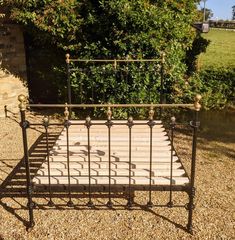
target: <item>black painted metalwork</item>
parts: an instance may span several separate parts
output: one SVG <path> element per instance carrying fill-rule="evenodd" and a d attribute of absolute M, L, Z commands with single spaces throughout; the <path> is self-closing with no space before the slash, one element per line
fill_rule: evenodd
<path fill-rule="evenodd" d="M 90 142 L 90 128 L 92 124 L 91 123 L 91 119 L 92 118 L 88 117 L 86 119 L 85 125 L 87 128 L 87 141 L 88 147 L 87 145 L 88 149 L 88 173 L 89 187 L 88 185 L 89 191 L 88 189 L 89 193 L 89 200 L 87 204 L 88 207 L 94 207 L 94 205 L 91 199 L 91 158 L 90 147 L 91 149 Z"/>
<path fill-rule="evenodd" d="M 188 211 L 188 219 L 187 230 L 192 234 L 192 219 L 194 206 L 195 186 L 196 148 L 197 148 L 197 133 L 200 123 L 198 120 L 198 113 L 200 109 L 199 96 L 197 96 L 194 104 L 184 104 L 179 106 L 190 107 L 194 107 L 195 111 L 195 115 L 193 120 L 190 124 L 192 128 L 193 134 L 191 168 L 190 183 L 183 185 L 173 185 L 173 158 L 175 154 L 174 143 L 174 133 L 176 126 L 175 118 L 171 117 L 170 132 L 169 137 L 171 142 L 170 169 L 170 184 L 168 185 L 153 184 L 152 177 L 153 179 L 153 154 L 155 150 L 153 147 L 153 130 L 155 125 L 161 124 L 153 120 L 154 112 L 154 107 L 171 107 L 167 104 L 141 104 L 137 107 L 150 107 L 149 116 L 149 121 L 141 122 L 136 121 L 134 122 L 132 117 L 129 117 L 128 122 L 124 121 L 116 122 L 111 120 L 112 114 L 111 107 L 132 107 L 136 105 L 128 104 L 102 104 L 104 105 L 93 104 L 89 107 L 99 106 L 100 108 L 104 106 L 108 107 L 107 116 L 107 121 L 101 122 L 91 122 L 91 118 L 87 116 L 85 123 L 83 122 L 77 123 L 69 120 L 70 115 L 68 109 L 69 108 L 76 105 L 62 104 L 61 106 L 65 107 L 65 120 L 64 125 L 66 132 L 66 136 L 68 179 L 68 189 L 62 189 L 66 190 L 69 198 L 67 205 L 71 207 L 75 207 L 72 201 L 72 197 L 77 195 L 72 193 L 75 191 L 87 191 L 87 187 L 82 186 L 78 184 L 71 185 L 70 164 L 70 156 L 69 127 L 72 125 L 85 125 L 87 129 L 88 167 L 89 187 L 88 185 L 89 198 L 87 206 L 94 207 L 92 200 L 92 198 L 97 190 L 96 186 L 90 183 L 92 179 L 91 170 L 91 138 L 90 133 L 92 125 L 98 125 L 107 126 L 108 132 L 108 151 L 109 171 L 108 176 L 109 180 L 108 185 L 108 193 L 106 196 L 108 199 L 106 206 L 112 208 L 114 204 L 112 201 L 115 186 L 112 185 L 111 178 L 112 167 L 111 163 L 111 146 L 112 142 L 111 135 L 111 130 L 112 126 L 124 125 L 128 127 L 129 133 L 129 159 L 128 163 L 129 167 L 128 172 L 129 182 L 123 186 L 121 186 L 121 191 L 126 192 L 128 191 L 128 201 L 125 206 L 133 209 L 133 203 L 132 194 L 134 191 L 143 190 L 143 186 L 139 186 L 132 183 L 132 136 L 133 126 L 138 125 L 144 125 L 149 127 L 149 157 L 149 184 L 144 187 L 144 191 L 148 191 L 148 207 L 185 207 Z M 55 195 L 51 188 L 51 178 L 49 156 L 49 139 L 48 126 L 61 126 L 61 124 L 55 123 L 49 123 L 49 118 L 44 118 L 43 123 L 29 123 L 26 119 L 25 113 L 27 105 L 25 97 L 19 95 L 20 105 L 21 123 L 24 148 L 24 157 L 26 173 L 27 190 L 26 194 L 28 199 L 29 219 L 29 227 L 34 227 L 33 210 L 34 204 L 32 198 L 33 192 L 30 173 L 29 153 L 27 139 L 27 129 L 30 125 L 35 126 L 44 126 L 46 139 L 46 158 L 48 166 L 48 182 L 49 191 L 46 191 L 50 199 L 48 204 L 52 206 L 53 205 L 52 198 Z M 169 202 L 166 204 L 153 204 L 152 199 L 152 191 L 169 191 Z M 181 205 L 173 204 L 172 196 L 174 191 L 183 191 L 188 193 L 189 201 L 186 205 Z M 107 192 L 107 186 L 100 186 L 101 191 Z M 75 107 L 82 107 L 85 105 L 81 104 Z M 177 106 L 173 104 L 170 106 L 174 107 Z"/>
<path fill-rule="evenodd" d="M 160 102 L 162 105 L 163 101 L 163 91 L 164 77 L 164 61 L 163 63 L 164 59 L 162 56 L 161 66 L 160 73 L 160 81 L 161 79 L 160 88 Z"/>
<path fill-rule="evenodd" d="M 74 204 L 73 204 L 71 196 L 71 185 L 70 168 L 70 157 L 69 140 L 69 128 L 71 124 L 69 120 L 65 120 L 64 127 L 65 125 L 66 131 L 66 141 L 67 157 L 67 166 L 68 182 L 68 195 L 69 201 L 67 202 L 67 206 L 69 207 L 73 207 Z"/>
<path fill-rule="evenodd" d="M 128 197 L 127 207 L 130 208 L 132 207 L 133 201 L 132 203 L 131 188 L 131 168 L 132 156 L 131 152 L 132 154 L 132 128 L 134 125 L 133 119 L 134 118 L 130 117 L 128 119 L 127 125 L 129 129 L 129 177 L 128 175 L 129 179 L 128 194 L 129 194 Z"/>
<path fill-rule="evenodd" d="M 197 134 L 200 123 L 198 120 L 199 110 L 196 109 L 194 116 L 194 119 L 190 124 L 193 129 L 193 133 L 192 150 L 191 172 L 190 181 L 190 188 L 188 192 L 189 197 L 188 210 L 189 211 L 187 228 L 188 232 L 192 234 L 192 219 L 194 206 L 195 188 L 194 186 L 195 182 L 195 176 L 196 162 L 196 158 L 197 140 Z"/>
<path fill-rule="evenodd" d="M 164 96 L 164 73 L 165 57 L 165 53 L 162 53 L 161 58 L 160 76 L 160 104 L 164 103 L 163 102 Z M 160 117 L 162 117 L 163 109 L 164 108 L 160 108 Z"/>
<path fill-rule="evenodd" d="M 26 173 L 27 191 L 28 204 L 27 204 L 29 212 L 29 219 L 28 228 L 32 228 L 35 225 L 33 213 L 34 204 L 32 198 L 32 193 L 33 191 L 31 179 L 30 170 L 29 154 L 28 150 L 27 131 L 27 127 L 28 129 L 30 125 L 29 123 L 26 119 L 25 112 L 26 109 L 22 107 L 20 110 L 21 119 L 21 123 L 20 123 L 22 130 L 23 143 L 24 153 L 24 160 Z"/>
<path fill-rule="evenodd" d="M 169 201 L 167 205 L 169 206 L 167 207 L 172 207 L 173 205 L 172 197 L 172 193 L 173 177 L 173 159 L 174 145 L 173 147 L 174 139 L 174 135 L 175 123 L 176 125 L 175 121 L 176 121 L 175 117 L 172 117 L 171 120 L 171 125 L 170 123 L 171 131 L 171 140 L 170 138 L 171 146 L 171 157 L 170 162 L 171 160 L 170 169 L 170 190 Z"/>
<path fill-rule="evenodd" d="M 4 108 L 5 118 L 9 117 L 8 116 L 7 113 L 8 112 L 7 107 L 7 105 L 5 105 Z"/>
<path fill-rule="evenodd" d="M 150 128 L 150 158 L 149 175 L 149 200 L 147 204 L 147 207 L 151 208 L 153 207 L 152 198 L 152 155 L 153 151 L 152 146 L 153 132 L 153 128 L 155 124 L 156 123 L 152 120 L 154 119 L 150 119 L 148 123 L 147 123 Z"/>
<path fill-rule="evenodd" d="M 112 123 L 111 119 L 108 119 L 106 123 L 105 123 L 108 128 L 108 154 L 109 168 L 108 179 L 109 177 L 108 184 L 108 189 L 109 195 L 107 205 L 107 207 L 112 208 L 113 206 L 113 204 L 111 198 L 111 128 L 113 123 Z"/>
<path fill-rule="evenodd" d="M 53 205 L 54 207 L 54 204 L 52 200 L 51 182 L 50 165 L 50 161 L 49 146 L 48 135 L 49 119 L 48 117 L 44 117 L 43 121 L 43 125 L 45 129 L 46 141 L 46 147 L 47 155 L 46 159 L 47 157 L 48 171 L 48 175 L 49 191 L 49 197 L 48 206 L 52 207 Z"/>
<path fill-rule="evenodd" d="M 70 105 L 72 101 L 71 98 L 71 87 L 70 72 L 71 72 L 70 67 L 70 55 L 68 54 L 66 54 L 66 60 L 67 76 L 67 86 L 68 102 Z M 69 107 L 69 117 L 71 117 L 72 111 L 71 107 Z"/>

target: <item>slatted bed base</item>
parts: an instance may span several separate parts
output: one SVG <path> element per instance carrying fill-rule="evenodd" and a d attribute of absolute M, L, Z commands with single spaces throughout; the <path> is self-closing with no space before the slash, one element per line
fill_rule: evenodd
<path fill-rule="evenodd" d="M 105 124 L 106 121 L 97 120 L 91 122 L 89 142 L 90 148 L 88 151 L 88 131 L 84 121 L 76 120 L 72 120 L 67 135 L 65 127 L 49 153 L 49 163 L 47 158 L 33 179 L 35 189 L 48 188 L 50 179 L 50 187 L 66 189 L 70 180 L 70 185 L 71 189 L 88 189 L 90 179 L 90 188 L 94 190 L 107 190 L 109 186 L 113 190 L 128 188 L 130 183 L 132 190 L 148 190 L 150 182 L 150 128 L 146 121 L 134 121 L 135 125 L 131 129 L 131 147 L 130 149 L 129 130 L 126 121 L 114 120 L 111 128 L 110 141 L 110 150 L 109 146 L 108 128 Z M 171 143 L 165 129 L 160 121 L 155 121 L 155 125 L 152 129 L 152 161 L 151 182 L 152 188 L 161 186 L 167 190 L 170 184 L 178 190 L 189 185 L 189 179 L 176 153 L 173 150 L 171 155 Z M 69 169 L 70 179 L 68 176 L 68 155 L 69 157 Z M 90 176 L 89 173 L 89 157 L 90 159 Z M 67 136 L 68 138 L 68 144 L 69 148 L 67 148 Z M 171 170 L 171 160 L 172 162 L 172 173 Z M 130 182 L 128 177 L 131 176 Z M 50 178 L 49 174 L 50 169 Z"/>
<path fill-rule="evenodd" d="M 140 206 L 134 195 L 134 191 L 146 191 L 146 204 L 142 205 L 147 208 L 158 207 L 184 207 L 188 212 L 187 231 L 192 233 L 192 225 L 195 191 L 196 158 L 198 129 L 200 125 L 199 119 L 200 103 L 201 95 L 196 95 L 194 103 L 188 104 L 60 104 L 27 104 L 27 98 L 23 95 L 18 96 L 20 112 L 24 155 L 25 179 L 22 183 L 26 183 L 27 204 L 29 213 L 28 229 L 32 229 L 35 224 L 34 219 L 34 211 L 36 194 L 48 198 L 47 206 L 56 207 L 55 197 L 66 197 L 66 207 L 76 207 L 77 203 L 74 200 L 84 196 L 88 208 L 96 207 L 96 200 L 93 204 L 93 196 L 104 195 L 107 200 L 106 207 L 112 209 L 117 204 L 111 199 L 122 195 L 126 200 L 125 207 L 131 210 L 133 206 Z M 175 108 L 178 107 L 192 109 L 194 117 L 190 123 L 192 130 L 192 151 L 190 169 L 190 179 L 174 149 L 174 130 L 177 125 L 175 118 L 171 116 L 170 130 L 168 135 L 161 121 L 154 120 L 155 108 Z M 26 115 L 27 107 L 64 108 L 64 123 L 50 122 L 48 117 L 44 117 L 42 123 L 28 121 Z M 148 121 L 135 120 L 131 117 L 126 120 L 111 120 L 113 108 L 149 108 Z M 75 109 L 90 108 L 106 109 L 107 120 L 92 120 L 88 117 L 84 120 L 70 120 L 71 108 Z M 30 126 L 44 128 L 43 140 L 35 151 L 31 152 L 28 147 L 27 130 Z M 152 195 L 152 191 L 170 191 L 165 195 L 168 203 L 157 205 Z M 184 204 L 177 204 L 173 198 L 173 191 L 185 192 L 189 200 Z M 54 126 L 65 126 L 52 148 L 50 144 L 51 140 L 50 133 L 54 130 Z M 68 83 L 68 99 L 71 103 L 70 74 L 70 62 L 69 55 L 66 56 Z M 43 163 L 36 162 L 38 157 L 47 154 Z M 28 157 L 35 158 L 33 163 Z M 117 60 L 114 60 L 115 66 Z"/>

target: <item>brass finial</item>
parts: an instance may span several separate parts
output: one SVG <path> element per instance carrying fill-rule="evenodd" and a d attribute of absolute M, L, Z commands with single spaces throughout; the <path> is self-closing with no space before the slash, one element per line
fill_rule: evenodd
<path fill-rule="evenodd" d="M 67 53 L 65 56 L 66 58 L 66 63 L 69 64 L 70 62 L 70 54 Z"/>
<path fill-rule="evenodd" d="M 155 111 L 154 112 L 153 106 L 150 107 L 149 116 L 149 120 L 153 120 L 154 115 Z"/>
<path fill-rule="evenodd" d="M 171 119 L 171 123 L 174 124 L 175 124 L 176 120 L 175 116 L 172 116 Z"/>
<path fill-rule="evenodd" d="M 69 119 L 69 115 L 68 106 L 67 105 L 69 104 L 65 103 L 66 106 L 65 107 L 64 116 L 65 114 L 65 120 L 67 121 Z"/>
<path fill-rule="evenodd" d="M 195 97 L 194 107 L 196 111 L 200 111 L 201 107 L 200 101 L 202 97 L 200 94 L 197 94 Z"/>
<path fill-rule="evenodd" d="M 133 122 L 133 117 L 131 115 L 128 119 L 128 122 L 131 123 Z"/>
<path fill-rule="evenodd" d="M 87 116 L 86 119 L 86 123 L 90 123 L 91 121 L 91 120 L 90 116 Z"/>
<path fill-rule="evenodd" d="M 19 107 L 19 108 L 21 111 L 25 111 L 26 109 L 27 103 L 27 99 L 25 95 L 21 94 L 18 96 L 18 101 L 20 102 Z"/>
<path fill-rule="evenodd" d="M 115 58 L 114 61 L 114 67 L 116 71 L 117 66 L 117 62 Z"/>
<path fill-rule="evenodd" d="M 111 107 L 108 107 L 107 114 L 108 121 L 109 120 L 111 120 L 112 114 Z"/>
<path fill-rule="evenodd" d="M 48 126 L 49 122 L 49 117 L 48 116 L 44 116 L 43 119 L 43 124 L 44 126 Z"/>
<path fill-rule="evenodd" d="M 165 52 L 162 52 L 161 55 L 161 61 L 163 65 L 165 62 L 165 56 L 166 56 Z"/>

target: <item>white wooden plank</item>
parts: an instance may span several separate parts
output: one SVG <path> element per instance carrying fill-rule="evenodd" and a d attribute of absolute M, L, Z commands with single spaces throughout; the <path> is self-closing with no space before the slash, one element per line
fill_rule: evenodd
<path fill-rule="evenodd" d="M 127 145 L 111 145 L 111 151 L 114 152 L 117 150 L 117 152 L 125 151 L 128 155 L 129 150 L 129 146 Z M 108 149 L 107 142 L 106 144 L 97 146 L 93 145 L 90 145 L 90 149 L 91 151 L 95 151 L 99 150 L 100 151 L 104 151 L 107 153 L 108 153 Z M 87 145 L 81 145 L 77 146 L 71 145 L 73 146 L 69 146 L 69 150 L 73 152 L 82 151 L 87 151 L 88 147 Z M 131 151 L 142 151 L 149 152 L 149 146 L 139 145 L 137 146 L 132 146 Z M 168 146 L 156 146 L 152 145 L 153 151 L 170 151 L 171 147 L 172 146 L 166 145 Z M 62 145 L 59 146 L 55 146 L 54 145 L 53 150 L 60 151 L 67 150 L 67 146 Z"/>
<path fill-rule="evenodd" d="M 71 177 L 70 180 L 70 184 L 73 185 L 88 185 L 88 177 Z M 51 184 L 54 185 L 68 185 L 68 177 L 60 176 L 58 177 L 51 177 Z M 149 178 L 147 177 L 131 177 L 131 184 L 138 185 L 149 185 Z M 111 180 L 111 184 L 114 185 L 128 185 L 129 183 L 129 178 L 127 177 L 112 177 Z M 91 184 L 94 185 L 108 185 L 108 177 L 102 177 L 98 176 L 96 177 L 91 177 Z M 170 178 L 164 177 L 153 177 L 152 180 L 152 184 L 159 185 L 169 185 L 170 183 Z M 189 183 L 189 179 L 186 177 L 173 177 L 172 179 L 173 181 L 173 185 L 184 185 Z M 36 176 L 33 180 L 34 183 L 40 185 L 48 185 L 48 177 L 42 176 Z"/>
<path fill-rule="evenodd" d="M 138 162 L 132 161 L 131 166 L 132 169 L 148 169 L 150 165 L 150 163 L 146 161 L 144 162 Z M 74 162 L 70 162 L 70 168 L 72 168 L 83 169 L 88 168 L 88 162 L 80 161 L 72 161 Z M 108 168 L 109 166 L 109 162 L 102 162 L 98 161 L 96 162 L 94 161 L 90 163 L 91 167 L 92 168 L 97 169 Z M 152 169 L 163 169 L 167 170 L 171 168 L 169 163 L 157 162 L 153 162 L 152 165 Z M 130 163 L 122 161 L 124 162 L 111 162 L 111 167 L 112 169 L 123 168 L 128 168 Z M 56 168 L 60 169 L 63 168 L 67 168 L 67 162 L 63 161 L 64 162 L 50 162 L 50 167 L 52 168 Z M 173 168 L 176 169 L 181 168 L 181 166 L 182 166 L 180 162 L 174 162 L 173 164 Z M 48 167 L 47 162 L 42 163 L 42 168 L 46 168 Z"/>
<path fill-rule="evenodd" d="M 90 141 L 101 142 L 107 142 L 108 140 L 108 135 L 107 133 L 102 135 L 103 134 L 92 134 L 91 132 L 90 137 Z M 115 135 L 111 133 L 111 137 L 112 143 L 127 141 L 129 141 L 129 137 L 128 134 L 124 135 Z M 150 137 L 149 136 L 134 135 L 131 139 L 133 143 L 135 142 L 144 143 L 146 143 L 145 142 L 149 144 L 150 140 Z M 87 134 L 83 135 L 78 134 L 76 137 L 75 135 L 72 141 L 71 141 L 69 137 L 70 143 L 71 144 L 73 144 L 77 142 L 87 142 Z M 168 136 L 164 135 L 157 135 L 156 137 L 154 134 L 152 138 L 153 142 L 158 142 L 163 143 L 167 141 L 168 140 Z M 68 141 L 65 140 L 67 140 L 66 136 L 63 136 L 59 137 L 56 143 L 59 144 L 59 143 L 64 144 Z"/>
<path fill-rule="evenodd" d="M 137 156 L 142 158 L 148 160 L 149 158 L 150 153 L 145 151 L 146 152 L 140 151 L 132 151 L 132 159 L 135 159 Z M 171 156 L 171 151 L 167 150 L 162 150 L 160 151 L 153 151 L 152 154 L 153 158 L 158 157 L 159 157 Z M 127 156 L 128 152 L 126 150 L 122 151 L 121 150 L 117 151 L 111 151 L 111 156 L 114 158 L 122 158 L 123 156 Z M 84 156 L 88 156 L 88 151 L 86 150 L 83 150 L 79 151 L 69 151 L 69 155 L 72 156 L 80 156 L 80 157 Z M 66 156 L 67 154 L 67 150 L 51 150 L 50 153 L 51 156 Z M 108 156 L 107 152 L 103 151 L 98 149 L 99 150 L 91 150 L 90 153 L 91 157 L 92 155 L 101 156 Z M 173 152 L 173 155 L 175 155 L 175 152 Z"/>
<path fill-rule="evenodd" d="M 154 162 L 166 162 L 170 163 L 171 159 L 170 154 L 167 156 L 156 156 L 151 160 Z M 80 155 L 74 156 L 75 155 L 70 156 L 70 162 L 73 161 L 83 161 L 87 162 L 88 160 L 88 156 L 83 154 L 84 155 Z M 93 161 L 108 161 L 108 155 L 102 156 L 94 154 L 93 154 L 90 156 L 90 160 Z M 50 161 L 54 162 L 59 161 L 64 162 L 62 161 L 67 161 L 67 157 L 64 155 L 58 155 L 54 156 L 50 156 Z M 120 157 L 115 156 L 111 156 L 111 161 L 123 161 L 127 162 L 129 161 L 129 157 L 126 155 L 124 155 Z M 147 157 L 144 158 L 143 156 L 136 155 L 134 159 L 135 162 L 142 162 L 147 160 Z M 175 162 L 179 160 L 177 156 L 173 156 L 173 162 Z"/>
<path fill-rule="evenodd" d="M 88 157 L 87 134 L 87 126 L 71 125 L 69 129 L 69 147 L 70 163 L 71 185 L 79 184 L 88 185 Z M 147 125 L 135 125 L 132 129 L 132 148 L 131 177 L 132 184 L 149 185 L 150 150 L 149 127 Z M 112 180 L 111 184 L 118 184 L 120 185 L 129 183 L 129 130 L 127 126 L 120 125 L 111 127 L 111 170 Z M 108 185 L 108 172 L 109 165 L 108 158 L 108 133 L 107 126 L 101 125 L 93 125 L 90 130 L 90 148 L 91 171 L 92 179 L 91 184 Z M 171 155 L 171 148 L 169 139 L 163 126 L 159 120 L 159 125 L 155 125 L 153 129 L 152 180 L 152 184 L 166 185 L 170 184 Z M 64 129 L 50 152 L 50 163 L 51 181 L 53 185 L 68 185 L 67 168 L 67 141 L 65 129 Z M 173 184 L 183 185 L 188 183 L 188 178 L 184 176 L 185 172 L 174 151 L 173 153 Z M 48 185 L 48 164 L 46 160 L 37 172 L 37 176 L 33 180 L 35 184 L 43 184 Z M 97 123 L 106 122 L 106 120 L 100 121 L 94 119 L 93 123 Z M 84 119 L 79 121 L 73 121 L 73 123 L 84 123 Z M 147 119 L 143 121 L 138 121 L 138 123 L 147 123 Z M 120 123 L 126 123 L 126 121 L 117 121 Z"/>
<path fill-rule="evenodd" d="M 88 168 L 84 169 L 72 168 L 70 170 L 70 176 L 88 176 L 89 174 Z M 68 171 L 67 169 L 55 168 L 51 168 L 50 171 L 50 175 L 51 177 L 56 176 L 68 176 Z M 129 175 L 129 170 L 130 169 L 127 168 L 123 169 L 111 169 L 111 176 L 124 176 L 128 177 Z M 149 169 L 132 169 L 131 172 L 131 176 L 143 176 L 148 177 L 150 172 Z M 91 175 L 94 176 L 108 176 L 109 172 L 108 168 L 104 169 L 97 169 L 91 168 Z M 170 177 L 170 169 L 164 170 L 165 169 L 161 169 L 157 170 L 156 169 L 152 170 L 152 176 L 163 176 Z M 183 176 L 186 172 L 182 169 L 173 169 L 172 174 L 173 177 L 178 176 Z M 48 176 L 48 169 L 46 168 L 42 168 L 44 169 L 39 169 L 37 173 L 38 176 Z"/>

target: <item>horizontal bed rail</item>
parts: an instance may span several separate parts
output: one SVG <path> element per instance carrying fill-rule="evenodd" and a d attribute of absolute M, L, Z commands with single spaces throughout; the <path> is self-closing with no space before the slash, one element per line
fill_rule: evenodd
<path fill-rule="evenodd" d="M 193 104 L 27 104 L 28 107 L 36 107 L 55 108 L 62 108 L 66 107 L 73 108 L 108 108 L 106 107 L 115 108 L 145 108 L 150 107 L 155 108 L 159 107 L 168 108 L 175 108 L 179 107 L 186 108 L 190 108 L 192 109 L 196 106 Z"/>

